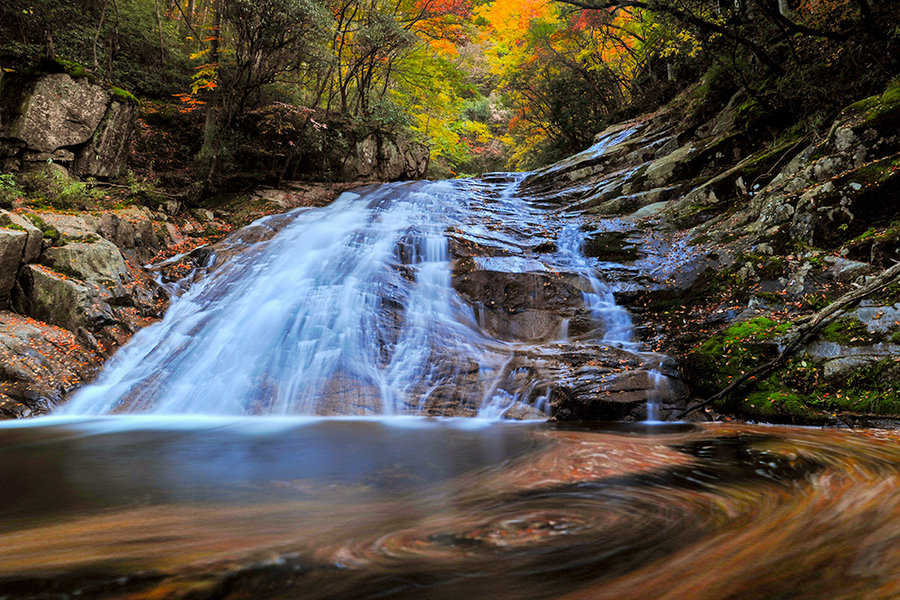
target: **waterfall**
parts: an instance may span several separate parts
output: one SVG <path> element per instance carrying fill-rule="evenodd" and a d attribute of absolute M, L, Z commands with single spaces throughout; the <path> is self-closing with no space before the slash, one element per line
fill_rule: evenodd
<path fill-rule="evenodd" d="M 515 410 L 527 417 L 547 413 L 550 385 L 518 358 L 540 343 L 568 343 L 571 313 L 562 316 L 543 340 L 510 340 L 489 334 L 483 318 L 491 303 L 464 299 L 451 283 L 461 257 L 451 256 L 450 243 L 490 244 L 493 254 L 467 259 L 481 268 L 515 274 L 569 273 L 587 283 L 582 300 L 595 325 L 588 338 L 631 351 L 637 350 L 630 314 L 616 303 L 610 288 L 595 273 L 596 265 L 582 253 L 586 235 L 579 216 L 553 216 L 515 193 L 525 174 L 496 174 L 473 180 L 385 184 L 346 193 L 326 208 L 300 210 L 259 222 L 283 227 L 274 238 L 245 247 L 174 299 L 163 320 L 137 333 L 110 361 L 95 383 L 80 390 L 57 414 L 153 413 L 158 414 L 444 414 L 449 412 L 495 418 Z"/>

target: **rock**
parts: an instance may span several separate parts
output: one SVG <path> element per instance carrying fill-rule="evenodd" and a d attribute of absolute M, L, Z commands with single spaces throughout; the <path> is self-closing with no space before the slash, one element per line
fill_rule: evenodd
<path fill-rule="evenodd" d="M 146 262 L 155 256 L 160 250 L 160 243 L 153 220 L 144 211 L 136 209 L 126 209 L 117 211 L 104 213 L 101 217 L 97 232 L 103 237 L 111 242 L 129 259 L 135 259 L 141 262 Z"/>
<path fill-rule="evenodd" d="M 23 230 L 28 235 L 23 254 L 22 263 L 30 263 L 36 261 L 40 255 L 42 248 L 42 240 L 43 236 L 42 232 L 27 219 L 18 214 L 5 211 L 0 211 L 0 227 L 12 227 L 17 230 Z"/>
<path fill-rule="evenodd" d="M 132 277 L 129 269 L 116 245 L 103 238 L 99 238 L 95 241 L 70 243 L 59 247 L 48 248 L 44 253 L 44 260 L 46 264 L 59 272 L 70 273 L 85 281 L 109 285 L 115 285 L 131 281 Z"/>
<path fill-rule="evenodd" d="M 90 331 L 116 322 L 115 316 L 108 305 L 100 297 L 99 288 L 72 280 L 41 265 L 26 265 L 19 277 L 22 293 L 17 299 L 17 311 L 39 320 L 75 332 L 82 326 Z"/>
<path fill-rule="evenodd" d="M 42 152 L 53 152 L 60 148 L 76 146 L 90 140 L 107 111 L 110 96 L 108 91 L 84 78 L 74 79 L 64 72 L 40 76 L 26 88 L 23 94 L 24 101 L 20 107 L 17 115 L 2 136 L 22 141 L 28 148 Z"/>
<path fill-rule="evenodd" d="M 826 361 L 823 368 L 825 380 L 829 382 L 843 383 L 847 375 L 860 368 L 874 363 L 878 361 L 879 357 L 861 356 L 844 356 Z"/>
<path fill-rule="evenodd" d="M 890 306 L 861 306 L 856 309 L 854 316 L 867 327 L 868 330 L 873 333 L 886 333 L 900 329 L 900 304 Z"/>
<path fill-rule="evenodd" d="M 85 148 L 81 150 L 73 167 L 73 173 L 78 176 L 86 177 L 113 178 L 119 176 L 126 165 L 131 140 L 135 127 L 138 112 L 136 104 L 116 100 L 112 102 Z"/>
<path fill-rule="evenodd" d="M 62 402 L 65 396 L 92 376 L 103 360 L 100 354 L 83 347 L 72 332 L 5 311 L 0 311 L 0 352 L 4 356 L 0 366 L 0 418 L 17 418 L 46 413 Z"/>
<path fill-rule="evenodd" d="M 651 187 L 659 188 L 673 181 L 678 174 L 678 170 L 693 150 L 692 145 L 688 144 L 677 149 L 669 154 L 650 163 L 645 172 L 644 176 Z"/>
<path fill-rule="evenodd" d="M 844 283 L 854 282 L 860 277 L 871 273 L 874 269 L 870 264 L 834 256 L 826 256 L 825 261 L 830 264 L 827 271 L 836 281 Z"/>
<path fill-rule="evenodd" d="M 70 163 L 75 160 L 75 155 L 72 151 L 64 149 L 59 149 L 53 152 L 41 152 L 27 151 L 22 154 L 22 160 L 28 162 L 39 162 L 43 163 L 48 162 L 55 162 Z"/>
<path fill-rule="evenodd" d="M 19 268 L 22 263 L 28 237 L 28 234 L 24 231 L 6 228 L 0 228 L 0 309 L 8 307 L 10 302 L 10 295 L 16 280 Z"/>
<path fill-rule="evenodd" d="M 100 218 L 87 213 L 72 214 L 56 213 L 48 213 L 42 212 L 39 216 L 47 225 L 54 228 L 65 238 L 70 240 L 79 241 L 87 239 L 95 239 L 99 236 Z"/>
<path fill-rule="evenodd" d="M 655 202 L 657 203 L 650 204 L 639 209 L 630 215 L 634 219 L 640 219 L 653 217 L 661 213 L 665 209 L 669 202 Z"/>
<path fill-rule="evenodd" d="M 341 168 L 341 177 L 346 180 L 371 179 L 390 181 L 418 179 L 424 176 L 427 170 L 430 158 L 430 152 L 427 147 L 419 143 L 396 139 L 389 133 L 375 133 L 357 142 L 352 153 L 346 157 Z"/>

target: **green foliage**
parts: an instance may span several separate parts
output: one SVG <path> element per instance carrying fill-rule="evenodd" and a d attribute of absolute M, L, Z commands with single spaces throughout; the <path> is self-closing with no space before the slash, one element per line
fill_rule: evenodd
<path fill-rule="evenodd" d="M 30 207 L 60 210 L 79 210 L 89 207 L 101 197 L 102 193 L 92 189 L 90 184 L 72 179 L 60 171 L 49 169 L 43 169 L 29 172 L 21 176 L 21 181 L 26 197 L 26 204 Z"/>
<path fill-rule="evenodd" d="M 10 207 L 14 201 L 20 198 L 24 195 L 24 191 L 14 175 L 9 173 L 0 174 L 0 206 Z"/>

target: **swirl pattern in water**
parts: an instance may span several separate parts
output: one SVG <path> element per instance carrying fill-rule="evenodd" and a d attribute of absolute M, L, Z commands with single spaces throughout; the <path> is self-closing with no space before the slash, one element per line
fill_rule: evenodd
<path fill-rule="evenodd" d="M 594 431 L 556 429 L 545 426 L 423 420 L 161 419 L 113 418 L 4 426 L 0 463 L 2 519 L 0 523 L 0 593 L 9 598 L 87 597 L 102 598 L 501 599 L 892 599 L 900 597 L 900 452 L 897 433 L 833 431 L 745 426 L 677 426 Z"/>

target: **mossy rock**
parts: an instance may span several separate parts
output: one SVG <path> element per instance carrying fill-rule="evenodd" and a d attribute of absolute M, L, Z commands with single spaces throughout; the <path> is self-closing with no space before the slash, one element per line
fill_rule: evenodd
<path fill-rule="evenodd" d="M 861 124 L 865 127 L 870 127 L 885 133 L 900 126 L 900 76 L 890 83 L 882 94 L 872 96 L 851 105 L 844 110 L 845 116 L 858 115 L 861 119 Z"/>
<path fill-rule="evenodd" d="M 724 331 L 709 338 L 694 348 L 684 359 L 685 375 L 688 382 L 694 389 L 704 395 L 711 395 L 724 387 L 733 379 L 741 375 L 767 358 L 772 358 L 777 352 L 777 345 L 771 342 L 777 337 L 786 334 L 792 323 L 779 323 L 766 317 L 759 317 L 754 319 L 733 324 Z"/>
<path fill-rule="evenodd" d="M 821 339 L 841 345 L 845 346 L 852 345 L 864 345 L 874 342 L 873 337 L 866 326 L 860 321 L 853 317 L 844 317 L 833 322 L 826 326 L 822 331 L 820 335 Z"/>

